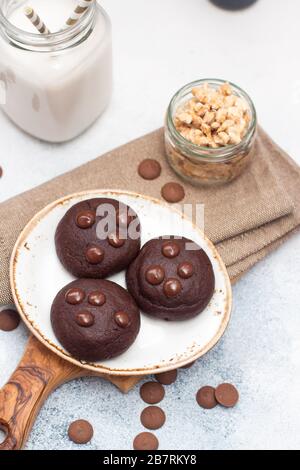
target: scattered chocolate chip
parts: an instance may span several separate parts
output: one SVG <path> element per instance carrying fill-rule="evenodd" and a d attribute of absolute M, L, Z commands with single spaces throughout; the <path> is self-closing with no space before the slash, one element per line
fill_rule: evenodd
<path fill-rule="evenodd" d="M 166 296 L 169 297 L 174 297 L 178 295 L 181 292 L 182 288 L 180 281 L 175 278 L 170 278 L 166 280 L 163 286 L 163 290 Z"/>
<path fill-rule="evenodd" d="M 116 215 L 116 221 L 118 226 L 121 227 L 125 228 L 129 226 L 132 221 L 133 221 L 135 217 L 132 215 L 128 214 L 128 213 L 125 208 L 125 210 L 117 210 Z"/>
<path fill-rule="evenodd" d="M 177 378 L 178 372 L 177 374 L 177 369 L 173 369 L 175 370 L 172 370 L 158 374 L 155 374 L 155 377 L 158 382 L 164 385 L 169 385 L 175 382 Z"/>
<path fill-rule="evenodd" d="M 190 363 L 185 365 L 180 368 L 182 369 L 188 369 L 192 367 L 195 363 L 197 361 L 192 361 L 194 362 L 190 362 Z"/>
<path fill-rule="evenodd" d="M 91 246 L 87 248 L 85 255 L 87 260 L 90 264 L 98 264 L 102 262 L 104 258 L 104 251 L 101 247 L 94 245 L 96 246 Z"/>
<path fill-rule="evenodd" d="M 94 315 L 90 312 L 88 310 L 84 310 L 79 312 L 76 314 L 76 322 L 79 326 L 84 327 L 90 327 L 94 324 L 95 320 Z"/>
<path fill-rule="evenodd" d="M 152 285 L 159 285 L 163 281 L 165 276 L 165 272 L 162 266 L 156 265 L 158 266 L 150 266 L 146 271 L 145 276 L 148 283 Z"/>
<path fill-rule="evenodd" d="M 77 226 L 80 228 L 86 229 L 92 227 L 95 222 L 96 218 L 95 214 L 94 212 L 90 210 L 85 210 L 87 211 L 82 211 L 77 215 L 76 222 Z"/>
<path fill-rule="evenodd" d="M 188 262 L 181 262 L 178 267 L 177 272 L 180 277 L 184 279 L 187 279 L 193 276 L 194 272 L 194 268 L 192 263 Z"/>
<path fill-rule="evenodd" d="M 138 174 L 144 179 L 149 180 L 153 180 L 159 177 L 161 173 L 161 167 L 160 163 L 156 160 L 152 159 L 144 159 L 139 165 L 138 170 Z"/>
<path fill-rule="evenodd" d="M 87 421 L 85 420 L 77 420 L 70 424 L 68 431 L 68 435 L 71 441 L 78 444 L 85 444 L 89 442 L 92 438 L 93 436 L 93 428 L 91 424 Z"/>
<path fill-rule="evenodd" d="M 142 385 L 140 389 L 140 395 L 143 400 L 144 401 L 149 404 L 156 404 L 163 400 L 165 393 L 165 391 L 163 387 L 160 383 L 155 382 L 151 381 L 153 382 L 147 382 Z"/>
<path fill-rule="evenodd" d="M 147 432 L 143 432 L 138 435 L 135 438 L 133 442 L 133 446 L 134 450 L 157 450 L 159 446 L 159 442 L 155 435 L 151 433 Z"/>
<path fill-rule="evenodd" d="M 116 248 L 122 247 L 125 243 L 125 239 L 121 238 L 115 233 L 111 233 L 108 237 L 108 241 L 110 245 Z"/>
<path fill-rule="evenodd" d="M 174 241 L 166 241 L 162 246 L 162 250 L 161 250 L 163 255 L 168 258 L 173 258 L 178 256 L 180 252 L 180 248 L 179 244 Z"/>
<path fill-rule="evenodd" d="M 92 291 L 88 296 L 88 302 L 90 305 L 97 306 L 101 306 L 105 304 L 106 300 L 106 295 L 99 291 Z"/>
<path fill-rule="evenodd" d="M 148 406 L 142 411 L 140 419 L 143 426 L 148 429 L 155 430 L 161 428 L 164 424 L 166 420 L 166 417 L 164 412 L 160 407 L 154 406 Z"/>
<path fill-rule="evenodd" d="M 213 387 L 209 386 L 205 386 L 201 388 L 197 391 L 196 397 L 197 403 L 203 408 L 207 409 L 211 409 L 215 407 L 218 404 L 215 397 L 215 390 Z"/>
<path fill-rule="evenodd" d="M 234 407 L 238 401 L 239 399 L 239 394 L 237 390 L 234 385 L 227 383 L 223 383 L 216 388 L 215 393 L 215 397 L 218 403 L 223 406 L 226 407 Z"/>
<path fill-rule="evenodd" d="M 71 288 L 66 292 L 65 297 L 66 302 L 72 305 L 80 304 L 84 299 L 85 297 L 85 293 L 82 289 L 78 288 Z"/>
<path fill-rule="evenodd" d="M 130 323 L 130 319 L 127 313 L 123 311 L 119 311 L 114 314 L 114 318 L 117 325 L 122 328 L 126 328 L 129 324 Z"/>
<path fill-rule="evenodd" d="M 0 330 L 7 332 L 9 332 L 15 330 L 18 326 L 20 322 L 20 318 L 18 312 L 14 310 L 9 308 L 6 308 L 1 311 L 0 312 Z"/>
<path fill-rule="evenodd" d="M 184 199 L 185 195 L 185 192 L 183 186 L 178 183 L 172 182 L 171 182 L 164 185 L 161 190 L 161 194 L 164 199 L 168 202 L 172 203 L 176 203 L 179 202 Z"/>
<path fill-rule="evenodd" d="M 1 166 L 0 167 L 0 178 L 1 178 L 3 174 L 3 170 Z"/>

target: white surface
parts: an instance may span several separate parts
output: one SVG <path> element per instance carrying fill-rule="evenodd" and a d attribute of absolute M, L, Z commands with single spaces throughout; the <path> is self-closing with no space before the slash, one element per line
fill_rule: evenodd
<path fill-rule="evenodd" d="M 70 356 L 56 338 L 51 325 L 50 313 L 53 300 L 61 289 L 75 279 L 62 266 L 57 256 L 54 242 L 56 227 L 69 208 L 83 200 L 99 197 L 110 197 L 130 207 L 138 214 L 142 229 L 141 240 L 142 246 L 151 239 L 167 235 L 189 238 L 206 252 L 212 264 L 215 277 L 215 291 L 206 309 L 196 317 L 184 322 L 168 322 L 142 314 L 140 331 L 134 344 L 122 355 L 113 359 L 86 364 L 71 358 L 75 364 L 100 372 L 118 373 L 119 375 L 142 374 L 153 372 L 158 373 L 187 364 L 200 357 L 219 340 L 230 318 L 231 304 L 231 285 L 224 265 L 210 241 L 205 238 L 202 232 L 197 229 L 189 219 L 183 218 L 181 213 L 173 210 L 166 204 L 158 204 L 154 200 L 137 197 L 133 194 L 102 191 L 87 193 L 64 200 L 63 205 L 60 201 L 40 215 L 38 222 L 34 221 L 20 238 L 13 262 L 14 298 L 28 325 L 46 344 L 65 359 L 70 360 Z M 125 270 L 108 278 L 126 289 Z M 153 224 L 153 220 L 160 220 L 159 226 Z"/>
<path fill-rule="evenodd" d="M 0 200 L 5 199 L 93 158 L 107 150 L 160 126 L 169 98 L 182 85 L 193 79 L 212 76 L 227 78 L 239 84 L 249 92 L 257 106 L 260 122 L 276 141 L 300 163 L 299 138 L 300 66 L 298 50 L 300 3 L 293 0 L 259 0 L 251 9 L 238 13 L 229 13 L 218 9 L 205 0 L 103 0 L 102 4 L 111 16 L 114 32 L 115 88 L 112 102 L 106 113 L 85 135 L 67 145 L 51 145 L 43 144 L 21 133 L 0 114 L 1 144 L 1 164 L 5 172 L 0 184 Z M 184 449 L 300 448 L 300 405 L 297 397 L 300 386 L 300 317 L 299 312 L 300 238 L 298 234 L 252 270 L 234 289 L 234 312 L 229 328 L 220 343 L 190 370 L 182 371 L 176 384 L 168 387 L 162 405 L 167 415 L 166 425 L 157 432 L 162 448 Z M 121 395 L 113 386 L 99 379 L 83 379 L 64 385 L 48 399 L 33 429 L 27 447 L 33 449 L 76 448 L 68 440 L 66 433 L 68 424 L 75 418 L 90 419 L 95 429 L 94 441 L 84 448 L 130 448 L 135 434 L 142 431 L 139 415 L 144 406 L 138 395 L 138 386 L 126 396 Z M 206 412 L 197 406 L 194 396 L 199 387 L 207 384 L 216 385 L 225 379 L 238 385 L 241 397 L 238 407 L 231 410 L 216 409 Z M 0 380 L 3 385 L 21 356 L 27 335 L 23 325 L 15 333 L 0 333 Z"/>

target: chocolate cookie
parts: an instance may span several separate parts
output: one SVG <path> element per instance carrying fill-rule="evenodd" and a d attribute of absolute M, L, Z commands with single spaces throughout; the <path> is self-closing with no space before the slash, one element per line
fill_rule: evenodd
<path fill-rule="evenodd" d="M 130 207 L 115 200 L 107 198 L 96 198 L 77 203 L 68 210 L 58 225 L 55 236 L 55 242 L 57 254 L 64 267 L 75 276 L 81 278 L 103 278 L 122 270 L 137 256 L 140 248 L 140 223 L 137 215 Z"/>
<path fill-rule="evenodd" d="M 140 315 L 139 310 L 129 293 L 120 286 L 113 282 L 105 280 L 87 279 L 81 279 L 72 282 L 63 288 L 57 295 L 52 305 L 51 312 L 51 322 L 55 335 L 65 349 L 74 357 L 80 360 L 93 362 L 112 358 L 125 352 L 133 343 L 140 329 Z"/>
<path fill-rule="evenodd" d="M 163 237 L 148 241 L 143 247 L 138 256 L 129 267 L 126 274 L 127 287 L 141 309 L 150 315 L 167 320 L 184 320 L 195 316 L 203 311 L 208 304 L 213 294 L 215 285 L 215 279 L 212 265 L 206 253 L 192 241 L 185 238 L 177 239 L 173 237 Z"/>

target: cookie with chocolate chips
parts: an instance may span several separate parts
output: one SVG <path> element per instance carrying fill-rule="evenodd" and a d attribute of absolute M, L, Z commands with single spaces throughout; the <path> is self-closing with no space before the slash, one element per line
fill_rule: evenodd
<path fill-rule="evenodd" d="M 51 310 L 51 322 L 55 335 L 64 348 L 74 357 L 80 360 L 95 362 L 115 357 L 123 353 L 133 344 L 140 328 L 140 312 L 135 302 L 128 292 L 116 283 L 107 280 L 91 279 L 81 279 L 72 282 L 63 288 L 54 299 Z"/>
<path fill-rule="evenodd" d="M 127 288 L 136 301 L 141 310 L 153 316 L 167 320 L 184 320 L 196 316 L 206 308 L 213 294 L 215 285 L 215 279 L 212 264 L 205 251 L 189 239 L 183 237 L 178 239 L 172 236 L 164 236 L 147 242 L 143 247 L 138 256 L 129 267 L 126 274 Z"/>
<path fill-rule="evenodd" d="M 103 278 L 120 271 L 128 266 L 138 254 L 140 247 L 140 224 L 137 214 L 128 206 L 110 198 L 95 198 L 77 203 L 68 210 L 58 225 L 55 236 L 55 244 L 58 257 L 65 268 L 77 278 Z"/>

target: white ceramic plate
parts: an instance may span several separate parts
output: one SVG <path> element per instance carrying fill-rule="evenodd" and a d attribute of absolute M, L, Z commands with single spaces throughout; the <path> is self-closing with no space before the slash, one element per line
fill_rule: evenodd
<path fill-rule="evenodd" d="M 49 205 L 35 216 L 24 229 L 17 240 L 11 259 L 10 273 L 11 287 L 15 303 L 25 323 L 36 337 L 49 348 L 63 358 L 80 366 L 97 372 L 118 375 L 140 375 L 156 372 L 161 372 L 182 366 L 200 357 L 213 347 L 223 334 L 229 321 L 232 301 L 231 286 L 226 269 L 214 246 L 192 222 L 184 217 L 171 206 L 151 198 L 128 192 L 101 190 L 74 194 L 61 199 Z M 207 253 L 213 265 L 216 282 L 216 288 L 212 299 L 205 311 L 195 318 L 182 322 L 168 322 L 150 317 L 142 313 L 140 332 L 135 342 L 126 353 L 116 358 L 98 363 L 81 362 L 71 357 L 57 340 L 52 330 L 50 319 L 50 310 L 53 299 L 60 289 L 74 279 L 63 267 L 56 256 L 54 240 L 55 231 L 58 223 L 68 209 L 74 204 L 85 199 L 104 196 L 114 198 L 132 207 L 140 217 L 142 229 L 142 244 L 152 238 L 163 235 L 173 235 L 186 236 L 200 245 Z M 125 271 L 109 278 L 125 288 Z"/>

